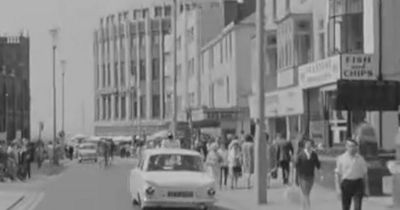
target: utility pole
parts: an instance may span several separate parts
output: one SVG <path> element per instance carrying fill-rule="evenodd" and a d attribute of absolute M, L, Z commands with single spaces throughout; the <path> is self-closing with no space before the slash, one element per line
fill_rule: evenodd
<path fill-rule="evenodd" d="M 172 66 L 173 74 L 173 111 L 172 128 L 173 134 L 176 139 L 177 131 L 177 111 L 178 113 L 177 106 L 177 74 L 176 70 L 177 62 L 177 48 L 176 44 L 177 34 L 177 0 L 173 0 L 173 17 L 172 21 L 173 35 L 173 68 Z"/>
<path fill-rule="evenodd" d="M 65 132 L 65 80 L 66 64 L 66 60 L 61 60 L 60 62 L 62 70 L 62 132 Z"/>
<path fill-rule="evenodd" d="M 50 35 L 52 36 L 53 42 L 52 46 L 53 58 L 53 163 L 56 165 L 58 165 L 58 158 L 56 152 L 56 143 L 57 135 L 56 116 L 57 112 L 56 111 L 56 73 L 55 74 L 56 68 L 56 52 L 58 37 L 59 30 L 58 28 L 54 28 L 50 30 Z"/>
<path fill-rule="evenodd" d="M 264 57 L 265 59 L 264 52 L 264 6 L 265 0 L 257 0 L 256 11 L 256 35 L 257 57 L 258 55 L 257 64 L 258 75 L 257 87 L 258 109 L 258 121 L 256 129 L 255 154 L 255 164 L 255 171 L 256 177 L 255 184 L 257 195 L 257 200 L 258 204 L 267 204 L 267 177 L 266 150 L 266 141 L 264 133 L 265 128 L 264 113 L 264 74 L 265 66 Z"/>

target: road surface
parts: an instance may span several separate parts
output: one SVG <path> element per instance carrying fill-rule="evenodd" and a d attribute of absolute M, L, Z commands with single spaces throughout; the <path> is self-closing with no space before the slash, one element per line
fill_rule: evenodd
<path fill-rule="evenodd" d="M 80 164 L 76 163 L 71 165 L 62 175 L 52 182 L 48 183 L 46 187 L 43 189 L 43 196 L 39 197 L 41 199 L 33 210 L 113 210 L 139 210 L 139 208 L 132 206 L 128 192 L 128 176 L 130 169 L 134 167 L 135 161 L 130 159 L 120 160 L 122 159 L 116 159 L 111 167 L 107 169 L 100 169 L 97 164 L 91 163 L 86 163 Z M 223 209 L 217 207 L 213 209 Z"/>

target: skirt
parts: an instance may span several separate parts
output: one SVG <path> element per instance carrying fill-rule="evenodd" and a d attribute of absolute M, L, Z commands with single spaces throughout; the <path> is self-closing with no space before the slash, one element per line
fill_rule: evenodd
<path fill-rule="evenodd" d="M 298 177 L 298 183 L 301 190 L 304 195 L 310 195 L 311 190 L 314 183 L 314 177 Z"/>

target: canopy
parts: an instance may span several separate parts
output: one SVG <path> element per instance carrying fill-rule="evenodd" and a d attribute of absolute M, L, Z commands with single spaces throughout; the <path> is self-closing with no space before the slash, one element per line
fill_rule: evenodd
<path fill-rule="evenodd" d="M 163 130 L 159 131 L 151 135 L 146 138 L 147 141 L 154 141 L 154 140 L 166 138 L 168 136 L 169 130 Z"/>

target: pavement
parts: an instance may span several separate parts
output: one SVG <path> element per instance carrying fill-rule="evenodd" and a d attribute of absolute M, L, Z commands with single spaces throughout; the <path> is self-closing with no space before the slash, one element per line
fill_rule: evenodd
<path fill-rule="evenodd" d="M 239 189 L 235 189 L 233 190 L 229 189 L 218 191 L 218 196 L 219 201 L 216 205 L 223 209 L 236 210 L 277 210 L 275 209 L 284 210 L 300 210 L 301 204 L 292 199 L 289 199 L 286 193 L 289 187 L 283 186 L 279 180 L 272 180 L 270 188 L 267 189 L 267 204 L 262 205 L 258 205 L 257 200 L 257 195 L 254 188 L 250 189 L 244 189 L 245 185 L 242 179 L 239 184 Z M 334 190 L 328 189 L 316 184 L 315 184 L 311 192 L 311 205 L 312 209 L 319 210 L 321 209 L 326 210 L 336 210 L 341 209 L 341 203 Z M 371 197 L 364 199 L 363 206 L 363 210 L 385 210 L 389 209 L 393 210 L 392 203 L 392 199 L 389 195 L 385 197 Z"/>
<path fill-rule="evenodd" d="M 40 170 L 35 163 L 32 164 L 31 179 L 24 181 L 8 181 L 0 184 L 0 210 L 9 210 L 20 209 L 21 203 L 27 204 L 31 204 L 31 200 L 35 200 L 36 197 L 42 195 L 39 193 L 37 193 L 45 184 L 59 176 L 61 174 L 58 174 L 62 167 L 66 168 L 74 162 L 66 160 L 61 160 L 61 165 L 63 166 L 56 169 L 52 169 L 49 162 L 45 162 Z M 22 209 L 27 209 L 26 207 Z"/>

